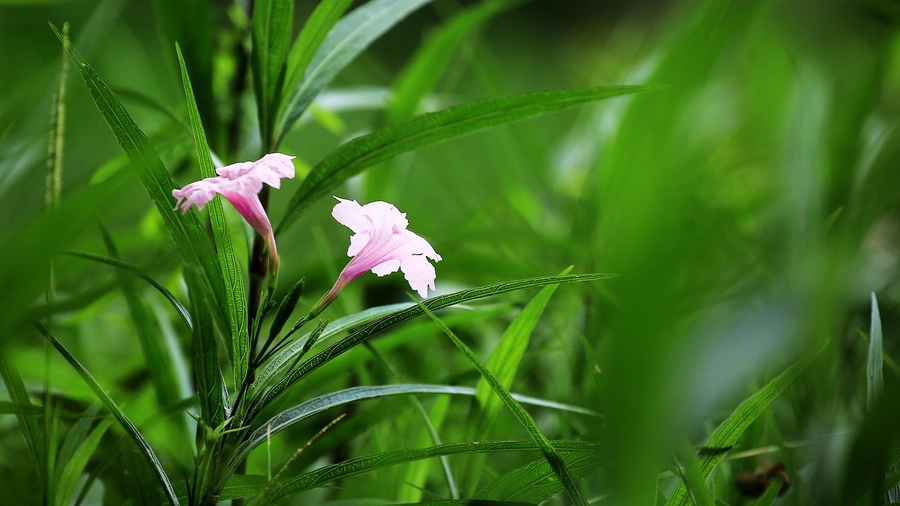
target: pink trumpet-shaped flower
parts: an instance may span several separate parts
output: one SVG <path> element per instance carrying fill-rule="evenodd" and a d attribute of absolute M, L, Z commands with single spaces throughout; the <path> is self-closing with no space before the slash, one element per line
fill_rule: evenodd
<path fill-rule="evenodd" d="M 377 201 L 361 206 L 355 201 L 335 197 L 339 202 L 333 209 L 331 216 L 354 232 L 347 255 L 353 257 L 340 274 L 333 288 L 317 303 L 312 312 L 317 314 L 335 298 L 340 290 L 354 279 L 370 270 L 379 276 L 383 276 L 401 270 L 412 289 L 418 292 L 423 298 L 427 297 L 427 289 L 435 290 L 436 273 L 434 267 L 427 259 L 438 261 L 442 259 L 425 239 L 407 230 L 408 222 L 405 214 L 387 202 Z"/>
<path fill-rule="evenodd" d="M 260 201 L 258 195 L 262 188 L 263 182 L 274 188 L 280 188 L 280 178 L 294 178 L 295 169 L 291 160 L 295 157 L 277 153 L 271 153 L 254 162 L 241 162 L 216 169 L 217 177 L 208 178 L 189 184 L 178 190 L 173 190 L 172 194 L 177 200 L 174 210 L 181 208 L 183 213 L 187 212 L 191 205 L 195 205 L 201 210 L 213 199 L 216 193 L 223 195 L 235 208 L 242 217 L 265 239 L 269 252 L 272 269 L 277 267 L 278 258 L 272 226 Z"/>

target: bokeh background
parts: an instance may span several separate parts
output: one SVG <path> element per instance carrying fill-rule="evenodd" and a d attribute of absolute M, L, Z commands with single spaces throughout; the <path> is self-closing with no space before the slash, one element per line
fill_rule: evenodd
<path fill-rule="evenodd" d="M 900 285 L 898 277 L 900 179 L 897 122 L 900 109 L 900 3 L 889 0 L 649 1 L 532 0 L 500 12 L 464 39 L 419 110 L 434 110 L 477 99 L 537 90 L 625 84 L 654 84 L 650 91 L 500 127 L 405 154 L 348 182 L 338 195 L 364 202 L 387 199 L 408 215 L 411 229 L 428 239 L 439 253 L 437 292 L 564 271 L 618 273 L 617 279 L 559 288 L 535 331 L 512 390 L 602 411 L 603 420 L 539 410 L 533 414 L 549 436 L 601 441 L 604 462 L 582 482 L 586 496 L 607 504 L 648 504 L 671 493 L 675 451 L 703 444 L 710 431 L 747 396 L 801 357 L 824 345 L 812 366 L 752 424 L 736 449 L 750 454 L 720 464 L 708 483 L 721 504 L 754 504 L 735 487 L 737 474 L 782 461 L 800 480 L 777 504 L 884 504 L 881 490 L 898 441 L 896 412 L 866 410 L 867 363 L 873 291 L 877 296 L 884 333 L 885 403 L 896 402 Z M 180 184 L 199 178 L 174 51 L 157 3 L 133 0 L 31 2 L 0 1 L 0 288 L 2 349 L 36 393 L 48 371 L 54 399 L 76 412 L 96 399 L 65 362 L 47 354 L 41 336 L 22 322 L 41 315 L 44 300 L 25 288 L 46 285 L 45 256 L 62 249 L 104 253 L 98 222 L 108 229 L 122 256 L 182 295 L 178 257 L 162 223 L 75 71 L 67 79 L 63 196 L 73 200 L 57 233 L 40 233 L 22 250 L 22 231 L 42 219 L 51 106 L 60 66 L 61 46 L 46 22 L 70 24 L 74 44 L 125 104 Z M 190 463 L 190 456 L 154 417 L 158 410 L 141 350 L 111 268 L 60 256 L 54 263 L 57 297 L 70 305 L 53 320 L 56 333 L 142 428 L 173 470 Z M 388 123 L 385 99 L 421 43 L 472 2 L 436 0 L 404 20 L 341 73 L 307 118 L 282 143 L 302 174 L 346 140 Z M 247 41 L 246 4 L 213 0 L 210 4 L 210 106 L 221 119 L 210 142 L 225 163 L 257 158 L 259 145 L 250 79 L 234 89 Z M 328 289 L 345 261 L 346 230 L 329 217 L 332 203 L 324 199 L 280 238 L 282 292 L 301 276 L 308 280 L 297 316 Z M 421 446 L 423 429 L 407 399 L 396 399 L 353 407 L 353 416 L 294 464 L 297 469 L 376 451 Z M 478 376 L 432 323 L 420 320 L 372 342 L 407 381 L 473 385 Z M 361 498 L 408 503 L 445 496 L 435 462 L 415 488 L 404 465 L 378 470 L 293 500 L 314 501 Z M 484 360 L 530 294 L 526 291 L 446 314 L 448 320 Z M 294 393 L 295 400 L 353 385 L 397 381 L 374 352 L 360 348 L 314 376 Z M 0 414 L 0 481 L 4 494 L 22 504 L 39 504 L 16 417 Z M 325 315 L 331 318 L 407 298 L 401 277 L 368 275 L 354 283 Z M 158 333 L 188 356 L 188 338 L 157 293 L 145 290 Z M 274 440 L 273 460 L 283 462 L 337 413 L 329 413 Z M 444 441 L 465 440 L 468 400 L 451 400 L 441 431 Z M 120 505 L 125 496 L 109 466 L 86 500 Z M 506 455 L 490 459 L 488 481 L 529 459 Z M 481 438 L 527 438 L 512 417 Z M 279 216 L 300 177 L 273 193 L 270 216 Z M 316 3 L 296 1 L 295 32 Z M 254 453 L 247 471 L 265 474 L 266 454 Z"/>

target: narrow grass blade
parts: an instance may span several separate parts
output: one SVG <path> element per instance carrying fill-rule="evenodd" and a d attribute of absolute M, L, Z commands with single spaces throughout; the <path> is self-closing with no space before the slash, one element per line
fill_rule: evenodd
<path fill-rule="evenodd" d="M 323 90 L 340 71 L 379 37 L 412 12 L 432 0 L 374 0 L 356 9 L 336 23 L 324 40 L 312 59 L 299 86 L 294 90 L 285 108 L 277 130 L 278 141 L 286 135 L 319 93 Z"/>
<path fill-rule="evenodd" d="M 83 59 L 73 46 L 69 46 L 69 53 L 80 73 L 95 104 L 112 130 L 120 146 L 129 158 L 150 198 L 159 212 L 167 229 L 180 252 L 184 262 L 201 273 L 201 288 L 204 300 L 213 313 L 217 324 L 223 329 L 229 328 L 222 309 L 225 304 L 223 293 L 224 285 L 221 272 L 211 243 L 205 234 L 195 213 L 178 213 L 172 210 L 173 203 L 172 190 L 176 188 L 175 183 L 147 138 L 109 88 Z M 61 35 L 54 25 L 50 25 L 57 34 Z"/>
<path fill-rule="evenodd" d="M 191 301 L 194 318 L 194 324 L 192 342 L 194 353 L 195 382 L 201 410 L 201 420 L 209 430 L 217 428 L 225 420 L 225 412 L 224 387 L 218 359 L 217 342 L 214 333 L 212 319 L 206 311 L 198 293 L 196 274 L 187 270 L 184 275 Z"/>
<path fill-rule="evenodd" d="M 407 394 L 425 393 L 434 394 L 467 395 L 475 396 L 475 388 L 444 385 L 408 384 L 394 385 L 355 387 L 317 397 L 280 413 L 263 424 L 255 431 L 249 435 L 236 451 L 232 460 L 236 463 L 247 457 L 252 450 L 276 434 L 305 419 L 331 408 L 362 400 Z M 511 394 L 513 399 L 522 403 L 596 416 L 594 412 L 583 408 L 526 396 Z"/>
<path fill-rule="evenodd" d="M 782 482 L 780 478 L 777 478 L 766 490 L 764 494 L 753 504 L 756 506 L 772 506 L 778 497 L 782 486 Z"/>
<path fill-rule="evenodd" d="M 235 254 L 223 205 L 221 196 L 217 194 L 207 206 L 209 213 L 217 255 L 224 283 L 225 308 L 229 323 L 232 364 L 235 385 L 241 385 L 247 373 L 249 358 L 248 312 L 245 285 L 240 265 Z M 187 103 L 189 116 L 202 178 L 216 177 L 215 170 L 205 132 L 194 95 L 189 74 L 180 47 L 176 45 L 176 49 Z"/>
<path fill-rule="evenodd" d="M 420 115 L 390 126 L 374 133 L 356 138 L 344 144 L 316 165 L 291 198 L 276 232 L 282 231 L 292 224 L 313 202 L 362 170 L 406 152 L 497 125 L 562 110 L 579 105 L 609 98 L 636 93 L 649 89 L 643 86 L 612 86 L 606 87 L 571 90 L 554 90 L 493 98 L 452 107 L 441 111 Z"/>
<path fill-rule="evenodd" d="M 46 466 L 45 461 L 46 457 L 44 440 L 41 428 L 35 418 L 24 413 L 17 413 L 16 417 L 21 431 L 24 437 L 27 450 L 39 479 L 40 484 L 44 483 L 47 478 L 44 473 Z M 36 410 L 41 416 L 44 412 L 44 408 L 32 404 L 20 375 L 14 365 L 8 362 L 6 357 L 0 352 L 0 373 L 12 402 L 19 406 L 27 406 Z"/>
<path fill-rule="evenodd" d="M 605 279 L 616 276 L 612 274 L 588 274 L 539 277 L 510 281 L 482 287 L 469 289 L 425 300 L 420 304 L 386 316 L 363 327 L 317 354 L 283 377 L 270 388 L 264 392 L 247 417 L 251 419 L 292 385 L 327 362 L 384 330 L 424 314 L 426 309 L 431 311 L 477 299 L 526 288 L 559 283 L 581 282 Z"/>
<path fill-rule="evenodd" d="M 316 7 L 305 23 L 293 45 L 289 54 L 286 65 L 286 74 L 282 96 L 282 103 L 286 101 L 297 87 L 317 51 L 325 39 L 328 33 L 351 4 L 353 0 L 322 0 Z M 278 109 L 284 110 L 284 103 Z"/>
<path fill-rule="evenodd" d="M 301 295 L 302 295 L 305 284 L 305 278 L 301 278 L 284 297 L 279 305 L 270 327 L 269 336 L 270 341 L 274 340 L 282 330 L 288 319 L 295 309 Z"/>
<path fill-rule="evenodd" d="M 485 441 L 483 442 L 446 444 L 427 448 L 389 451 L 363 457 L 351 459 L 338 464 L 329 465 L 293 478 L 274 488 L 266 495 L 266 499 L 273 502 L 284 497 L 344 478 L 387 466 L 445 455 L 468 453 L 539 450 L 538 445 L 530 441 Z M 552 444 L 560 451 L 593 451 L 597 448 L 590 443 L 559 441 Z"/>
<path fill-rule="evenodd" d="M 143 457 L 153 470 L 170 503 L 174 506 L 178 506 L 179 502 L 170 481 L 157 457 L 141 433 L 100 386 L 93 377 L 68 350 L 51 335 L 41 324 L 37 323 L 35 327 L 50 341 L 60 354 L 69 362 L 108 409 L 116 418 L 129 436 L 133 439 Z"/>
<path fill-rule="evenodd" d="M 820 351 L 824 349 L 824 343 L 798 362 L 788 368 L 761 389 L 743 401 L 711 434 L 705 446 L 712 448 L 725 448 L 734 446 L 747 427 L 762 414 L 769 404 L 773 400 L 795 379 L 802 373 Z M 699 457 L 701 476 L 705 479 L 716 465 L 725 457 L 726 452 L 711 454 L 705 454 Z M 680 482 L 666 501 L 667 506 L 682 505 L 689 503 L 684 482 Z"/>
<path fill-rule="evenodd" d="M 291 35 L 293 15 L 293 0 L 256 0 L 253 9 L 253 19 L 251 65 L 263 150 L 274 151 L 274 128 L 277 114 L 276 109 L 281 100 L 281 94 L 286 72 L 286 62 Z"/>
<path fill-rule="evenodd" d="M 70 458 L 65 461 L 61 460 L 59 464 L 64 467 L 59 468 L 60 472 L 57 478 L 55 506 L 67 506 L 71 503 L 77 483 L 87 464 L 100 442 L 102 437 L 112 424 L 112 419 L 101 421 L 88 436 L 82 440 Z"/>
<path fill-rule="evenodd" d="M 474 354 L 449 328 L 429 310 L 420 304 L 423 309 L 435 322 L 439 324 L 444 332 L 489 383 L 494 392 L 499 396 L 533 438 L 540 448 L 542 453 L 574 503 L 579 506 L 587 506 L 588 502 L 582 495 L 574 478 L 564 461 L 552 446 L 532 418 L 512 396 L 499 380 Z"/>
<path fill-rule="evenodd" d="M 696 506 L 715 506 L 715 500 L 706 483 L 706 477 L 701 470 L 696 456 L 692 448 L 688 448 L 688 451 L 682 453 L 680 470 L 683 484 L 684 484 L 688 494 Z"/>
<path fill-rule="evenodd" d="M 871 316 L 868 357 L 866 370 L 867 374 L 867 409 L 871 411 L 875 402 L 880 395 L 884 388 L 883 371 L 883 340 L 881 320 L 879 312 L 877 297 L 873 291 L 871 294 Z"/>
<path fill-rule="evenodd" d="M 541 458 L 515 469 L 496 479 L 489 485 L 478 492 L 473 498 L 479 501 L 495 500 L 500 501 L 521 501 L 531 504 L 541 503 L 564 489 L 546 459 Z M 579 478 L 585 476 L 604 463 L 607 457 L 597 448 L 574 450 L 564 450 L 557 447 L 560 454 L 573 475 Z"/>
<path fill-rule="evenodd" d="M 89 253 L 79 252 L 67 252 L 68 255 L 85 259 L 100 263 L 106 264 L 129 272 L 146 281 L 164 296 L 177 312 L 189 330 L 193 327 L 191 316 L 188 311 L 172 293 L 142 270 L 137 267 L 114 258 L 106 257 Z"/>
<path fill-rule="evenodd" d="M 180 397 L 178 382 L 173 359 L 170 352 L 154 327 L 148 310 L 135 288 L 133 278 L 122 270 L 116 270 L 117 279 L 124 298 L 140 344 L 157 398 L 161 407 L 165 409 L 178 402 Z M 111 258 L 118 259 L 118 252 L 111 238 L 106 230 L 101 227 L 101 235 Z"/>

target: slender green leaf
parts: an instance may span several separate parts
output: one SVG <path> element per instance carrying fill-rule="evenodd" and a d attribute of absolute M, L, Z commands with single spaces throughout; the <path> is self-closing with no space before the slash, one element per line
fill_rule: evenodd
<path fill-rule="evenodd" d="M 286 135 L 319 93 L 324 89 L 339 72 L 375 40 L 412 12 L 432 0 L 374 0 L 356 9 L 336 23 L 324 40 L 312 59 L 299 86 L 294 90 L 286 106 L 276 130 L 278 141 Z"/>
<path fill-rule="evenodd" d="M 113 421 L 111 419 L 102 421 L 94 429 L 87 438 L 80 442 L 70 459 L 60 461 L 60 467 L 57 479 L 55 505 L 60 506 L 68 506 L 72 499 L 78 480 L 89 460 L 99 444 L 103 435 L 111 425 Z"/>
<path fill-rule="evenodd" d="M 711 434 L 704 447 L 712 448 L 725 448 L 734 446 L 745 430 L 787 386 L 803 372 L 825 345 L 823 344 L 798 362 L 788 368 L 761 389 L 743 401 Z M 700 456 L 699 461 L 701 476 L 705 479 L 716 465 L 725 457 L 726 452 L 720 453 L 706 453 Z M 687 491 L 683 482 L 680 482 L 667 500 L 666 505 L 683 505 L 688 503 Z"/>
<path fill-rule="evenodd" d="M 263 150 L 274 151 L 274 128 L 277 114 L 276 109 L 281 100 L 281 94 L 286 72 L 286 62 L 291 35 L 293 15 L 293 0 L 256 0 L 253 7 L 253 19 L 251 64 Z"/>
<path fill-rule="evenodd" d="M 189 330 L 193 328 L 192 320 L 189 312 L 172 293 L 139 268 L 132 265 L 113 258 L 81 252 L 67 252 L 68 255 L 110 265 L 132 273 L 137 276 L 146 281 L 164 296 L 175 309 Z"/>
<path fill-rule="evenodd" d="M 120 146 L 129 158 L 147 192 L 161 216 L 166 227 L 186 264 L 200 273 L 200 286 L 204 301 L 214 316 L 216 323 L 223 329 L 229 328 L 222 308 L 225 306 L 222 274 L 210 241 L 205 234 L 195 213 L 179 213 L 172 210 L 173 201 L 172 190 L 176 188 L 175 183 L 147 138 L 109 88 L 99 77 L 92 67 L 85 62 L 73 45 L 69 53 L 80 73 L 95 104 L 112 130 Z M 57 34 L 61 35 L 54 25 L 50 25 Z"/>
<path fill-rule="evenodd" d="M 580 506 L 587 506 L 587 501 L 580 492 L 574 477 L 561 457 L 551 445 L 549 441 L 543 433 L 537 426 L 530 414 L 526 411 L 522 407 L 485 365 L 480 362 L 470 348 L 464 343 L 439 319 L 429 310 L 420 303 L 421 307 L 433 320 L 439 324 L 444 332 L 489 383 L 494 392 L 499 396 L 533 438 L 540 448 L 542 453 L 574 503 Z"/>
<path fill-rule="evenodd" d="M 185 271 L 184 278 L 187 285 L 194 317 L 194 322 L 192 342 L 194 353 L 195 382 L 201 410 L 201 418 L 207 429 L 211 430 L 217 428 L 225 420 L 224 386 L 218 360 L 217 343 L 211 318 L 200 301 L 200 296 L 197 292 L 197 277 L 192 271 Z"/>
<path fill-rule="evenodd" d="M 523 501 L 532 504 L 543 502 L 562 490 L 562 485 L 546 460 L 542 458 L 515 469 L 495 480 L 489 485 L 477 493 L 474 498 L 478 500 Z M 604 463 L 606 458 L 598 448 L 574 450 L 564 450 L 557 447 L 561 456 L 574 476 L 583 477 Z"/>
<path fill-rule="evenodd" d="M 305 23 L 293 45 L 289 54 L 286 66 L 286 76 L 282 93 L 282 101 L 286 102 L 291 93 L 299 84 L 309 65 L 328 33 L 350 5 L 353 0 L 321 0 Z"/>
<path fill-rule="evenodd" d="M 688 451 L 682 453 L 682 465 L 680 469 L 682 480 L 695 506 L 715 506 L 715 500 L 706 483 L 706 476 L 702 474 L 697 458 L 692 448 L 688 448 Z"/>
<path fill-rule="evenodd" d="M 331 408 L 362 400 L 406 394 L 426 393 L 475 396 L 475 388 L 444 385 L 408 384 L 393 385 L 354 387 L 317 397 L 280 413 L 263 424 L 258 429 L 248 436 L 236 451 L 232 461 L 236 463 L 247 457 L 252 450 L 276 434 L 305 419 Z M 515 394 L 511 394 L 514 399 L 521 403 L 595 416 L 599 416 L 595 412 L 581 407 Z"/>
<path fill-rule="evenodd" d="M 217 194 L 212 201 L 207 204 L 219 263 L 224 283 L 225 307 L 229 323 L 234 385 L 241 385 L 247 373 L 249 358 L 248 312 L 245 285 L 240 265 L 235 254 L 221 197 Z M 202 121 L 197 108 L 190 79 L 180 47 L 176 45 L 177 52 L 193 135 L 202 178 L 216 177 L 214 166 Z"/>
<path fill-rule="evenodd" d="M 866 370 L 867 374 L 867 409 L 871 411 L 875 402 L 880 395 L 884 388 L 883 371 L 883 339 L 881 321 L 879 311 L 877 297 L 873 291 L 871 294 L 871 307 L 870 334 L 867 366 Z"/>
<path fill-rule="evenodd" d="M 24 403 L 5 401 L 0 401 L 0 414 L 30 415 L 35 416 L 43 416 L 44 412 L 44 408 L 40 406 L 28 403 Z M 54 415 L 59 417 L 74 418 L 82 418 L 86 416 L 80 413 L 67 411 L 54 410 Z"/>
<path fill-rule="evenodd" d="M 378 333 L 393 326 L 398 325 L 425 313 L 425 308 L 432 311 L 477 299 L 521 289 L 558 283 L 583 282 L 611 278 L 613 274 L 596 273 L 590 274 L 539 277 L 510 281 L 482 287 L 469 289 L 425 300 L 420 304 L 386 316 L 359 329 L 340 341 L 330 346 L 303 363 L 297 368 L 291 371 L 271 387 L 265 391 L 248 416 L 251 419 L 280 395 L 289 387 L 322 365 L 368 339 Z"/>
<path fill-rule="evenodd" d="M 62 356 L 69 362 L 108 409 L 117 419 L 128 435 L 132 438 L 143 457 L 151 467 L 171 505 L 177 506 L 179 503 L 171 483 L 162 466 L 152 449 L 137 428 L 127 417 L 96 381 L 93 377 L 63 345 L 57 341 L 44 326 L 38 323 L 34 326 L 48 339 Z"/>
<path fill-rule="evenodd" d="M 554 90 L 493 98 L 452 107 L 441 111 L 420 115 L 387 127 L 374 133 L 356 138 L 337 149 L 316 165 L 291 198 L 276 233 L 287 228 L 315 201 L 351 177 L 371 166 L 412 150 L 490 127 L 560 110 L 595 101 L 639 92 L 649 89 L 644 86 L 610 86 L 606 87 L 571 90 Z"/>
<path fill-rule="evenodd" d="M 753 504 L 756 506 L 772 506 L 778 497 L 782 486 L 782 482 L 781 478 L 777 478 L 766 490 L 764 494 Z"/>
<path fill-rule="evenodd" d="M 486 441 L 482 442 L 447 444 L 426 448 L 389 451 L 345 461 L 338 464 L 329 465 L 293 478 L 273 488 L 266 496 L 267 500 L 272 501 L 346 477 L 359 474 L 383 467 L 438 456 L 466 453 L 535 450 L 539 449 L 538 445 L 530 441 Z M 579 442 L 555 441 L 552 445 L 561 452 L 592 451 L 597 448 L 592 444 Z"/>
<path fill-rule="evenodd" d="M 288 319 L 295 309 L 305 285 L 305 278 L 301 278 L 291 289 L 288 294 L 284 297 L 277 310 L 274 318 L 270 327 L 269 338 L 271 341 L 280 333 Z"/>
<path fill-rule="evenodd" d="M 27 450 L 37 473 L 40 483 L 44 483 L 47 478 L 44 473 L 46 467 L 45 463 L 46 455 L 43 434 L 35 418 L 24 413 L 17 413 L 16 417 L 24 438 Z M 6 357 L 0 352 L 0 371 L 9 396 L 15 405 L 32 407 L 39 412 L 35 414 L 44 414 L 44 408 L 32 404 L 20 375 L 14 365 L 8 362 Z"/>
<path fill-rule="evenodd" d="M 134 279 L 121 269 L 116 271 L 118 283 L 125 299 L 147 366 L 156 395 L 161 407 L 167 408 L 179 401 L 182 397 L 180 393 L 173 359 L 169 350 L 154 327 L 149 312 L 140 297 L 134 285 Z M 111 258 L 118 260 L 118 252 L 111 238 L 106 230 L 101 227 L 101 235 Z"/>

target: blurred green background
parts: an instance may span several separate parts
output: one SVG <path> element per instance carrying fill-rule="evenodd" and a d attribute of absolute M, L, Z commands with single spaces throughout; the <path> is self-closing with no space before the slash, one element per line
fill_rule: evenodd
<path fill-rule="evenodd" d="M 883 404 L 895 404 L 900 300 L 900 180 L 897 121 L 900 110 L 900 2 L 890 0 L 648 1 L 531 0 L 499 14 L 465 37 L 420 109 L 433 110 L 477 99 L 544 89 L 650 83 L 654 90 L 500 127 L 405 154 L 350 181 L 337 196 L 365 201 L 388 200 L 408 215 L 411 229 L 428 239 L 444 259 L 436 265 L 438 292 L 563 271 L 618 273 L 616 279 L 559 288 L 534 333 L 512 391 L 600 410 L 603 420 L 537 409 L 532 413 L 549 437 L 600 440 L 604 463 L 581 482 L 586 497 L 608 504 L 652 504 L 675 486 L 673 452 L 704 444 L 707 434 L 748 395 L 820 344 L 828 343 L 810 368 L 749 428 L 734 451 L 751 453 L 719 465 L 708 484 L 721 505 L 755 504 L 734 485 L 738 474 L 780 461 L 800 480 L 776 504 L 886 504 L 881 489 L 900 480 L 884 473 L 896 457 L 900 424 L 889 409 L 866 411 L 871 292 L 878 294 L 886 359 Z M 96 224 L 107 227 L 124 259 L 144 269 L 182 297 L 178 258 L 164 227 L 75 71 L 68 78 L 63 189 L 66 215 L 41 230 L 51 103 L 60 66 L 60 43 L 45 22 L 70 23 L 73 42 L 125 104 L 181 185 L 199 178 L 175 56 L 154 2 L 121 0 L 35 2 L 0 1 L 0 287 L 2 352 L 17 364 L 26 383 L 36 394 L 45 375 L 45 343 L 25 322 L 41 314 L 48 256 L 55 251 L 105 252 Z M 190 454 L 167 438 L 167 423 L 152 424 L 157 408 L 139 346 L 111 268 L 59 256 L 54 263 L 57 298 L 72 305 L 54 320 L 55 332 L 142 428 L 173 470 L 190 462 Z M 472 2 L 436 0 L 404 20 L 341 73 L 304 122 L 288 135 L 281 150 L 295 156 L 300 175 L 349 138 L 385 125 L 385 98 L 421 43 Z M 235 91 L 247 31 L 246 4 L 212 1 L 210 27 L 212 107 L 220 119 L 218 153 L 225 163 L 257 158 L 259 141 L 249 78 Z M 303 275 L 308 280 L 300 308 L 306 309 L 330 286 L 346 260 L 347 231 L 328 216 L 332 203 L 324 199 L 279 239 L 282 292 Z M 423 445 L 423 429 L 406 398 L 365 404 L 297 463 L 294 470 L 378 451 Z M 431 323 L 422 320 L 372 342 L 409 382 L 474 385 L 478 375 Z M 362 498 L 404 503 L 446 496 L 435 461 L 418 489 L 410 485 L 407 466 L 385 468 L 297 498 L 295 502 Z M 484 360 L 530 293 L 516 293 L 445 316 Z M 296 400 L 344 387 L 397 381 L 375 354 L 359 348 L 318 373 L 293 394 Z M 4 496 L 39 505 L 19 428 L 11 415 L 0 415 L 0 473 Z M 372 306 L 407 300 L 400 275 L 378 278 L 368 273 L 348 288 L 325 316 L 334 318 Z M 74 412 L 96 400 L 65 362 L 52 356 L 49 375 L 54 398 Z M 283 462 L 337 413 L 328 413 L 273 440 L 273 461 Z M 157 292 L 145 291 L 159 334 L 185 351 L 189 340 Z M 468 400 L 452 399 L 440 432 L 445 442 L 465 441 Z M 125 494 L 107 467 L 90 498 L 120 504 Z M 491 455 L 487 482 L 528 459 Z M 511 417 L 480 439 L 527 438 Z M 279 217 L 300 176 L 272 194 L 271 216 Z M 295 2 L 295 34 L 316 2 Z M 265 451 L 254 453 L 247 471 L 265 474 Z M 442 401 L 422 398 L 429 410 Z"/>

